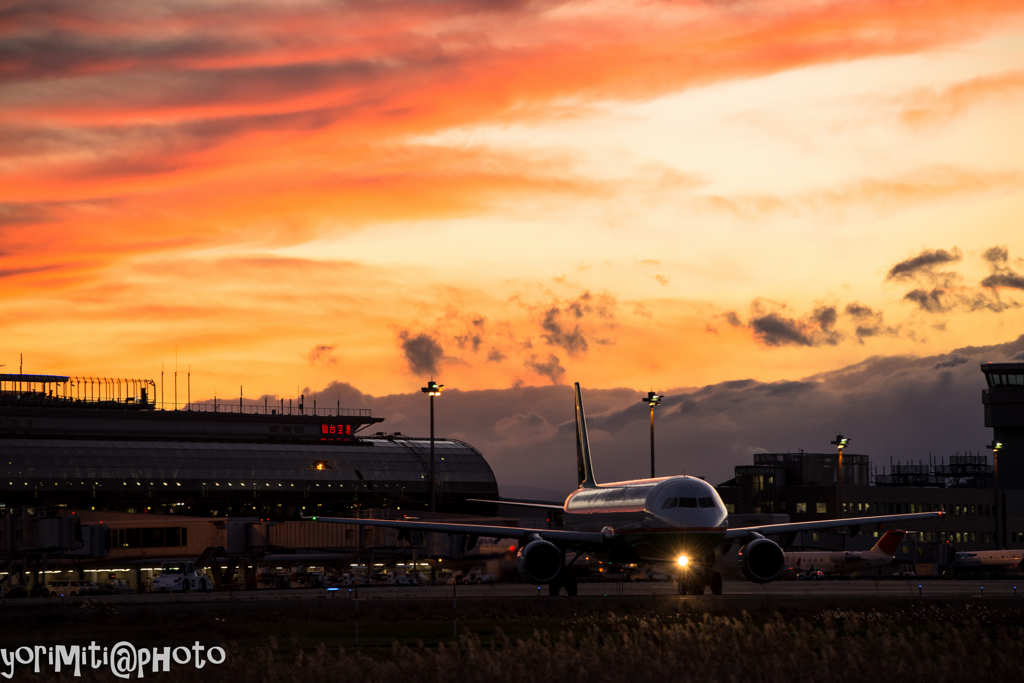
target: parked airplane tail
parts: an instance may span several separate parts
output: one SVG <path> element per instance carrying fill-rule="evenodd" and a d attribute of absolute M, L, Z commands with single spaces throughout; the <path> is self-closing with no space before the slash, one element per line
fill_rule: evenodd
<path fill-rule="evenodd" d="M 597 486 L 593 471 L 591 456 L 580 386 L 578 381 L 575 385 L 576 437 L 578 468 L 578 483 L 580 487 L 592 488 Z"/>
<path fill-rule="evenodd" d="M 871 554 L 882 555 L 892 557 L 896 551 L 905 534 L 905 531 L 899 530 L 889 530 L 884 534 L 870 551 Z"/>

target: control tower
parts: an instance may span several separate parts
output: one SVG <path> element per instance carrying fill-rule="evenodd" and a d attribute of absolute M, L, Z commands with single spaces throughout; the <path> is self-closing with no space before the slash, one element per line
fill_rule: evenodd
<path fill-rule="evenodd" d="M 995 476 L 997 511 L 996 541 L 999 548 L 1019 547 L 1024 537 L 1024 459 L 1024 362 L 983 363 L 980 368 L 985 375 L 988 388 L 982 392 L 985 426 L 993 429 L 993 441 L 991 445 L 997 470 Z"/>
<path fill-rule="evenodd" d="M 999 454 L 999 488 L 1006 490 L 1024 490 L 1024 362 L 983 363 L 980 367 L 986 378 L 988 389 L 982 392 L 982 402 L 984 406 L 984 425 L 993 429 L 994 443 L 1001 443 Z"/>

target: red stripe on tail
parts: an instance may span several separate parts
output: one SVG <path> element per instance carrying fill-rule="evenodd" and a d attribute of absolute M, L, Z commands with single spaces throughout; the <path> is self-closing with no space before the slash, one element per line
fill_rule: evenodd
<path fill-rule="evenodd" d="M 898 546 L 905 534 L 903 530 L 888 530 L 882 537 L 875 546 L 873 550 L 877 550 L 886 555 L 890 556 L 894 555 Z"/>

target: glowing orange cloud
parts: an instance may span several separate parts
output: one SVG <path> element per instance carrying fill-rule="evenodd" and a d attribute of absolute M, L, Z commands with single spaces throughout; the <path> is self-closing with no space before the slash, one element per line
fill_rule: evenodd
<path fill-rule="evenodd" d="M 25 47 L 5 61 L 0 90 L 6 104 L 0 115 L 0 148 L 7 162 L 0 170 L 0 200 L 17 218 L 3 229 L 20 260 L 30 251 L 36 268 L 93 251 L 106 257 L 228 240 L 303 241 L 337 216 L 350 225 L 423 216 L 445 216 L 483 207 L 495 193 L 511 195 L 559 186 L 551 177 L 536 177 L 533 158 L 511 163 L 486 152 L 409 148 L 404 138 L 474 123 L 542 117 L 548 104 L 568 99 L 645 98 L 716 80 L 756 76 L 806 65 L 912 51 L 970 37 L 993 23 L 1023 12 L 1018 2 L 934 2 L 744 4 L 722 8 L 697 2 L 634 6 L 587 2 L 522 5 L 396 3 L 343 10 L 319 3 L 257 8 L 191 6 L 168 12 L 119 5 L 123 12 L 60 4 L 46 12 L 22 7 L 7 19 L 2 34 Z M 411 211 L 372 197 L 404 196 Z"/>
<path fill-rule="evenodd" d="M 646 100 L 698 86 L 819 65 L 918 52 L 971 40 L 1024 15 L 1019 1 L 887 0 L 804 2 L 492 2 L 488 1 L 347 3 L 307 2 L 240 4 L 81 3 L 61 1 L 8 8 L 0 21 L 0 300 L 26 344 L 51 349 L 48 361 L 59 368 L 75 355 L 56 346 L 92 330 L 88 343 L 100 363 L 112 365 L 126 356 L 154 360 L 138 333 L 202 347 L 208 358 L 231 355 L 216 371 L 223 381 L 269 353 L 288 359 L 265 373 L 283 382 L 312 348 L 336 346 L 339 319 L 362 331 L 351 357 L 335 351 L 338 371 L 377 379 L 395 364 L 400 333 L 426 331 L 395 322 L 440 315 L 428 328 L 446 343 L 453 374 L 472 364 L 478 383 L 558 380 L 555 352 L 563 365 L 582 354 L 575 327 L 594 349 L 619 348 L 604 366 L 623 373 L 656 341 L 712 368 L 717 351 L 750 342 L 750 332 L 706 322 L 718 314 L 691 302 L 623 302 L 613 321 L 596 313 L 569 320 L 586 287 L 526 295 L 501 288 L 423 293 L 416 278 L 368 271 L 354 264 L 249 258 L 238 254 L 295 245 L 372 226 L 478 216 L 512 202 L 554 196 L 588 199 L 614 193 L 613 183 L 591 179 L 571 153 L 507 152 L 480 145 L 430 142 L 453 130 L 570 117 L 610 101 Z M 793 196 L 716 194 L 696 201 L 709 209 L 756 216 L 808 207 L 842 208 L 867 201 L 895 204 L 1013 185 L 1017 175 L 942 167 L 916 179 L 868 180 Z M 953 116 L 975 98 L 1021 86 L 1016 72 L 942 93 L 915 108 Z M 693 188 L 695 179 L 667 173 L 656 184 Z M 471 326 L 479 310 L 490 335 L 478 345 Z M 683 363 L 644 358 L 651 372 Z M 660 272 L 646 274 L 664 285 L 677 282 Z M 646 329 L 647 316 L 658 314 L 659 330 Z M 324 282 L 316 299 L 309 296 L 310 282 Z"/>

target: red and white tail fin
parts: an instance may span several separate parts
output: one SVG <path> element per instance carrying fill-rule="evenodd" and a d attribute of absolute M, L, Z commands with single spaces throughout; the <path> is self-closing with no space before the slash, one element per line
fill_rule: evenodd
<path fill-rule="evenodd" d="M 869 554 L 890 557 L 894 555 L 906 531 L 898 530 L 889 530 L 884 534 L 869 552 Z"/>

